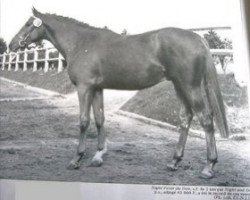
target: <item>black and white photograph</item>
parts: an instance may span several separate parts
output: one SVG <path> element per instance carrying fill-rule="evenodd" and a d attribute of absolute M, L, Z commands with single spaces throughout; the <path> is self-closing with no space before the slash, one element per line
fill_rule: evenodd
<path fill-rule="evenodd" d="M 250 196 L 250 173 L 250 134 L 248 93 L 250 60 L 249 51 L 249 26 L 248 20 L 250 3 L 246 0 L 148 0 L 144 1 L 96 0 L 42 0 L 1 0 L 0 5 L 0 192 L 0 200 L 28 200 L 29 197 L 22 198 L 15 195 L 21 183 L 29 185 L 43 183 L 54 184 L 73 184 L 74 190 L 79 190 L 79 199 L 153 199 L 165 199 L 166 195 L 185 194 L 197 195 L 186 199 L 202 199 L 198 195 L 209 192 L 209 187 L 223 188 L 223 198 L 219 190 L 206 199 L 240 199 L 247 200 Z M 143 196 L 131 197 L 133 193 L 125 194 L 126 189 L 133 192 L 142 194 L 143 188 L 138 192 L 133 186 L 151 187 L 152 196 L 146 198 L 147 191 Z M 171 186 L 181 186 L 182 193 L 178 193 L 178 188 L 171 192 Z M 96 193 L 88 186 L 99 188 Z M 117 191 L 114 195 L 110 190 Z M 243 188 L 241 192 L 236 189 Z"/>

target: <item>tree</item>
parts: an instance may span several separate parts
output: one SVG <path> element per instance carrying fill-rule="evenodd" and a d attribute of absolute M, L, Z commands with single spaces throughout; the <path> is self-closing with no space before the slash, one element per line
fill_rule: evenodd
<path fill-rule="evenodd" d="M 209 30 L 207 34 L 204 34 L 204 38 L 205 38 L 209 45 L 210 49 L 231 49 L 233 48 L 232 43 L 232 41 L 226 38 L 223 40 L 213 29 Z M 218 55 L 217 58 L 218 58 L 222 68 L 224 72 L 225 72 L 227 64 L 234 59 L 233 58 L 232 56 L 220 55 Z"/>
<path fill-rule="evenodd" d="M 120 34 L 124 36 L 128 35 L 128 31 L 125 29 L 123 29 L 122 33 Z"/>
<path fill-rule="evenodd" d="M 5 40 L 2 38 L 0 38 L 0 54 L 2 54 L 7 50 L 7 46 Z"/>
<path fill-rule="evenodd" d="M 207 34 L 204 34 L 204 38 L 205 38 L 209 45 L 210 49 L 221 49 L 222 47 L 222 41 L 218 34 L 213 30 L 211 30 L 213 29 L 209 30 Z"/>

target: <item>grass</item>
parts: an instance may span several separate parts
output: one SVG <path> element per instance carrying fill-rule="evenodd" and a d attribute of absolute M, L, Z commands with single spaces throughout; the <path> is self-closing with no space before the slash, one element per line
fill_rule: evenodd
<path fill-rule="evenodd" d="M 0 76 L 13 80 L 27 84 L 32 86 L 41 88 L 58 92 L 63 94 L 67 94 L 72 93 L 75 89 L 68 76 L 67 69 L 60 73 L 58 73 L 55 70 L 45 73 L 42 71 L 33 72 L 30 70 L 24 71 L 26 72 L 20 71 L 15 72 L 13 71 L 8 71 L 4 70 L 6 71 L 0 71 Z"/>

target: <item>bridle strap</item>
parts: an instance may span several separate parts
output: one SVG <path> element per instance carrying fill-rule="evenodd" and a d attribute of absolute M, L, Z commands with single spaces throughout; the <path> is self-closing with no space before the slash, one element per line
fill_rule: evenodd
<path fill-rule="evenodd" d="M 27 40 L 30 35 L 30 33 L 36 28 L 38 28 L 42 25 L 40 24 L 39 26 L 35 26 L 34 23 L 35 20 L 39 19 L 40 20 L 39 18 L 34 18 L 34 19 L 31 30 L 29 32 L 24 38 L 20 38 L 22 39 L 19 41 L 19 45 L 20 47 L 24 47 L 27 43 Z"/>
<path fill-rule="evenodd" d="M 26 45 L 26 41 L 30 35 L 31 34 L 27 34 L 24 38 L 19 41 L 19 43 L 20 47 L 24 47 Z"/>

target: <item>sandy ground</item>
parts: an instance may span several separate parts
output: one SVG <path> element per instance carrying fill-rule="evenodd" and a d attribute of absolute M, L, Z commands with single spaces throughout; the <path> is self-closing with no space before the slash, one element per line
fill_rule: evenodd
<path fill-rule="evenodd" d="M 114 114 L 113 110 L 117 108 L 122 99 L 112 93 L 111 98 L 106 98 L 106 131 L 108 135 L 108 152 L 104 158 L 104 164 L 100 167 L 91 167 L 90 162 L 95 153 L 97 143 L 95 128 L 91 125 L 87 138 L 88 147 L 86 155 L 79 170 L 67 170 L 66 167 L 75 152 L 79 130 L 78 121 L 78 104 L 74 94 L 64 98 L 47 96 L 28 90 L 23 87 L 7 83 L 1 81 L 0 112 L 0 179 L 44 180 L 55 181 L 71 181 L 94 182 L 116 183 L 186 185 L 207 185 L 230 186 L 250 186 L 250 170 L 249 137 L 242 141 L 226 140 L 217 140 L 219 162 L 216 166 L 216 174 L 214 178 L 209 180 L 199 179 L 199 173 L 206 162 L 206 153 L 205 140 L 189 136 L 186 147 L 185 156 L 177 172 L 167 171 L 166 163 L 170 161 L 178 137 L 178 133 L 140 122 L 136 120 Z M 111 101 L 115 97 L 116 105 Z"/>

